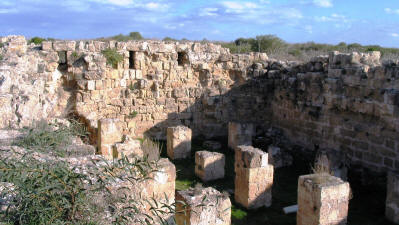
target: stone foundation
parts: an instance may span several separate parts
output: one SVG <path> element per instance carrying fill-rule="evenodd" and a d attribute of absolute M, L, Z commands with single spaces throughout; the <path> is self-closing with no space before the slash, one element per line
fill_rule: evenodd
<path fill-rule="evenodd" d="M 191 153 L 191 146 L 192 132 L 190 128 L 182 126 L 178 126 L 174 127 L 168 127 L 167 130 L 167 152 L 168 156 L 172 159 L 177 159 L 186 158 L 190 157 Z"/>
<path fill-rule="evenodd" d="M 326 174 L 312 174 L 299 177 L 298 186 L 298 202 L 297 225 L 344 225 L 347 223 L 348 207 L 350 196 L 350 187 L 348 182 L 344 182 L 339 178 Z"/>
<path fill-rule="evenodd" d="M 229 122 L 228 127 L 228 147 L 234 150 L 237 146 L 242 145 L 246 145 L 251 146 L 252 144 L 252 139 L 255 135 L 255 132 L 254 125 L 249 123 L 243 123 Z"/>
<path fill-rule="evenodd" d="M 224 154 L 215 152 L 201 151 L 197 151 L 195 154 L 195 173 L 201 180 L 205 182 L 213 180 L 220 179 L 224 178 L 225 172 L 225 158 Z"/>
<path fill-rule="evenodd" d="M 258 208 L 264 206 L 268 207 L 271 206 L 272 200 L 272 191 L 274 167 L 268 164 L 268 154 L 251 146 L 237 146 L 235 152 L 235 170 L 236 174 L 235 181 L 235 201 L 248 209 Z"/>
<path fill-rule="evenodd" d="M 135 140 L 129 139 L 127 140 L 126 140 L 122 143 L 116 143 L 113 147 L 113 156 L 116 158 L 120 158 L 124 156 L 129 157 L 127 158 L 136 157 L 141 158 L 145 155 L 144 154 L 141 148 L 141 144 L 139 140 Z"/>
<path fill-rule="evenodd" d="M 391 172 L 392 173 L 388 173 L 387 195 L 386 204 L 386 210 L 385 212 L 387 219 L 396 224 L 399 224 L 399 174 Z"/>
<path fill-rule="evenodd" d="M 175 217 L 177 225 L 231 225 L 231 203 L 229 197 L 221 193 L 213 188 L 209 187 L 204 189 L 193 189 L 193 188 L 183 191 L 176 191 L 176 201 L 180 201 L 186 203 L 184 204 L 178 202 L 176 205 L 176 213 Z"/>

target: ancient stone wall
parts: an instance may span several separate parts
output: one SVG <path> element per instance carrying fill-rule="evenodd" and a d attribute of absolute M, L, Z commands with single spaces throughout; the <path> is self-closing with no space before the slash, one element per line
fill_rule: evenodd
<path fill-rule="evenodd" d="M 118 119 L 122 122 L 123 134 L 133 137 L 147 135 L 159 139 L 165 139 L 167 127 L 183 125 L 192 129 L 194 137 L 200 135 L 207 137 L 228 137 L 228 122 L 255 123 L 258 135 L 271 126 L 279 128 L 292 143 L 303 145 L 311 149 L 329 148 L 346 152 L 352 161 L 376 170 L 399 169 L 398 119 L 399 93 L 399 64 L 393 62 L 380 65 L 378 53 L 360 54 L 342 54 L 335 52 L 328 56 L 317 57 L 306 63 L 284 62 L 268 59 L 266 54 L 255 53 L 236 55 L 217 45 L 211 44 L 146 41 L 119 42 L 79 41 L 66 41 L 44 42 L 41 46 L 27 45 L 23 37 L 1 38 L 0 54 L 5 56 L 0 62 L 0 101 L 1 107 L 0 128 L 28 126 L 33 120 L 62 116 L 71 109 L 87 122 L 93 134 L 97 134 L 98 120 L 107 118 Z M 115 67 L 108 65 L 102 51 L 107 48 L 116 49 L 124 59 Z"/>

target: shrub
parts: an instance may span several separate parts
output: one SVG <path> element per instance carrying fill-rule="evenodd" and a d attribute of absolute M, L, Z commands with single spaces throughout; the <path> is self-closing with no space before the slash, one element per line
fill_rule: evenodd
<path fill-rule="evenodd" d="M 22 129 L 26 133 L 24 137 L 13 142 L 13 145 L 19 146 L 27 149 L 44 153 L 56 154 L 54 155 L 58 156 L 64 156 L 68 153 L 66 148 L 71 144 L 73 135 L 74 136 L 86 137 L 88 135 L 87 131 L 84 126 L 76 121 L 72 121 L 69 126 L 56 124 L 49 124 L 45 121 L 39 121 L 35 122 L 32 128 Z"/>
<path fill-rule="evenodd" d="M 130 31 L 129 36 L 132 40 L 142 40 L 143 39 L 142 35 L 138 32 L 131 32 Z"/>
<path fill-rule="evenodd" d="M 4 43 L 1 43 L 0 41 L 0 48 L 3 48 L 4 47 Z"/>
<path fill-rule="evenodd" d="M 4 55 L 0 54 L 0 61 L 3 60 L 3 56 Z"/>
<path fill-rule="evenodd" d="M 29 40 L 29 44 L 32 43 L 36 44 L 34 45 L 39 45 L 40 44 L 44 41 L 46 40 L 46 39 L 38 37 L 34 37 Z"/>
<path fill-rule="evenodd" d="M 117 68 L 119 63 L 123 61 L 123 56 L 119 53 L 115 50 L 117 49 L 111 49 L 110 48 L 103 50 L 102 53 L 105 57 L 107 61 L 107 64 L 113 67 L 113 68 Z"/>

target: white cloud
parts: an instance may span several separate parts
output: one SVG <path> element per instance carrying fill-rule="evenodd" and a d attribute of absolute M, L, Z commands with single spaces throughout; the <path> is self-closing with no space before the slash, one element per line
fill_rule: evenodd
<path fill-rule="evenodd" d="M 247 10 L 259 8 L 259 7 L 256 3 L 250 2 L 237 2 L 229 1 L 225 1 L 221 4 L 226 8 L 226 12 L 229 13 L 242 13 Z"/>
<path fill-rule="evenodd" d="M 398 14 L 399 16 L 399 9 L 397 9 L 385 8 L 384 11 L 389 14 Z"/>
<path fill-rule="evenodd" d="M 313 27 L 311 25 L 307 25 L 304 27 L 307 32 L 311 34 L 313 33 Z"/>
<path fill-rule="evenodd" d="M 339 22 L 346 23 L 350 22 L 348 18 L 346 16 L 334 13 L 329 16 L 320 16 L 314 17 L 315 21 L 320 22 Z"/>
<path fill-rule="evenodd" d="M 217 13 L 219 9 L 217 8 L 204 8 L 200 10 L 199 15 L 200 16 L 215 16 L 219 15 Z"/>
<path fill-rule="evenodd" d="M 332 0 L 313 0 L 313 4 L 317 5 L 315 6 L 326 8 L 333 7 L 333 5 Z"/>
<path fill-rule="evenodd" d="M 110 2 L 108 3 L 120 6 L 127 6 L 132 4 L 133 2 L 133 0 L 106 0 L 106 2 Z"/>
<path fill-rule="evenodd" d="M 0 8 L 0 14 L 7 14 L 12 13 L 16 13 L 19 11 L 16 9 L 7 9 L 3 8 L 5 9 Z"/>
<path fill-rule="evenodd" d="M 396 38 L 399 37 L 399 33 L 392 33 L 391 36 Z"/>

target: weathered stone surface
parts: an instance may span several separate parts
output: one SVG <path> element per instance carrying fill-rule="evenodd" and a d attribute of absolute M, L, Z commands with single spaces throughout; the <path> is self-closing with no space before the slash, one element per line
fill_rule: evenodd
<path fill-rule="evenodd" d="M 267 207 L 271 206 L 272 200 L 272 190 L 274 171 L 274 167 L 268 164 L 268 154 L 251 146 L 238 146 L 235 150 L 235 201 L 245 207 L 251 209 L 257 208 L 265 206 Z"/>
<path fill-rule="evenodd" d="M 168 127 L 167 130 L 167 152 L 168 156 L 172 159 L 178 159 L 190 157 L 191 153 L 191 146 L 192 132 L 190 128 L 183 126 L 177 126 L 175 127 Z"/>
<path fill-rule="evenodd" d="M 235 149 L 237 146 L 242 145 L 252 145 L 252 138 L 254 137 L 255 133 L 254 125 L 252 124 L 229 122 L 228 129 L 228 145 L 231 149 Z"/>
<path fill-rule="evenodd" d="M 348 207 L 350 196 L 350 187 L 348 182 L 344 182 L 339 178 L 326 174 L 312 174 L 299 177 L 298 186 L 298 201 L 297 224 L 300 225 L 344 225 L 347 223 Z"/>
<path fill-rule="evenodd" d="M 136 157 L 140 158 L 144 156 L 144 154 L 141 148 L 140 140 L 137 140 L 127 139 L 122 143 L 116 143 L 113 147 L 113 157 L 118 158 L 125 156 L 129 158 L 132 157 Z"/>
<path fill-rule="evenodd" d="M 396 224 L 399 224 L 399 174 L 391 172 L 389 174 L 388 172 L 387 192 L 386 207 L 385 214 L 387 219 L 392 222 Z"/>
<path fill-rule="evenodd" d="M 184 204 L 180 203 L 176 203 L 176 211 L 179 212 L 175 214 L 176 224 L 179 225 L 210 225 L 208 224 L 217 225 L 231 225 L 231 203 L 229 197 L 219 192 L 216 189 L 208 187 L 210 188 L 198 189 L 193 189 L 193 188 L 183 191 L 176 191 L 176 201 L 184 202 Z"/>
<path fill-rule="evenodd" d="M 119 119 L 102 119 L 98 121 L 98 145 L 99 151 L 104 157 L 108 158 L 112 158 L 113 156 L 113 146 L 117 143 L 122 141 L 122 130 L 123 128 Z"/>
<path fill-rule="evenodd" d="M 262 151 L 262 150 L 255 148 L 251 146 L 240 145 L 235 148 L 235 167 L 238 168 L 250 168 L 267 167 L 268 165 L 268 153 Z"/>
<path fill-rule="evenodd" d="M 221 143 L 216 141 L 206 141 L 203 143 L 203 147 L 210 150 L 214 150 L 213 151 L 221 149 L 222 147 Z"/>
<path fill-rule="evenodd" d="M 269 146 L 268 149 L 268 159 L 270 164 L 274 166 L 274 168 L 279 168 L 288 166 L 292 165 L 293 161 L 293 157 L 288 153 L 283 151 L 281 148 L 274 146 Z"/>
<path fill-rule="evenodd" d="M 224 154 L 215 152 L 203 151 L 197 151 L 195 154 L 195 173 L 203 182 L 224 178 L 225 172 L 225 158 Z"/>

